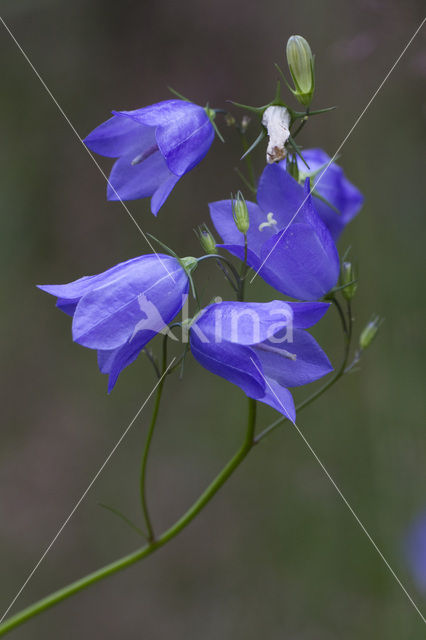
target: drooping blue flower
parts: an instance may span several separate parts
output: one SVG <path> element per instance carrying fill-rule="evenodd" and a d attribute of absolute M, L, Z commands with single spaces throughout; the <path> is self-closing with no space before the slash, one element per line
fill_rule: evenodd
<path fill-rule="evenodd" d="M 419 589 L 426 594 L 426 512 L 424 511 L 414 521 L 409 530 L 405 540 L 405 554 L 413 577 Z"/>
<path fill-rule="evenodd" d="M 300 386 L 316 380 L 333 370 L 326 355 L 315 340 L 305 329 L 314 325 L 322 317 L 329 307 L 328 303 L 288 303 L 281 301 L 266 303 L 224 302 L 210 305 L 195 319 L 190 330 L 190 344 L 193 355 L 203 367 L 237 385 L 250 397 L 270 405 L 291 420 L 295 421 L 295 409 L 293 399 L 288 387 Z"/>
<path fill-rule="evenodd" d="M 248 252 L 247 259 L 249 265 L 267 282 L 280 292 L 300 300 L 316 300 L 328 293 L 337 282 L 339 275 L 339 257 L 333 240 L 329 231 L 316 211 L 309 193 L 309 179 L 306 182 L 304 191 L 292 177 L 277 164 L 267 165 L 261 176 L 257 193 L 258 204 L 247 202 L 250 224 L 247 235 Z M 242 260 L 244 256 L 244 236 L 236 227 L 232 213 L 232 200 L 210 203 L 210 214 L 214 225 L 224 242 L 221 246 Z"/>
<path fill-rule="evenodd" d="M 161 254 L 150 254 L 138 257 L 119 264 L 97 275 L 84 277 L 68 284 L 58 285 L 39 285 L 39 288 L 57 298 L 56 307 L 73 317 L 72 326 L 73 340 L 81 345 L 98 351 L 98 362 L 101 372 L 109 375 L 108 391 L 112 390 L 121 371 L 136 359 L 138 355 L 148 342 L 159 333 L 167 330 L 167 326 L 181 309 L 187 296 L 189 283 L 187 272 L 176 258 Z"/>
<path fill-rule="evenodd" d="M 155 216 L 180 178 L 194 167 L 204 158 L 214 140 L 214 129 L 206 109 L 185 100 L 171 99 L 146 107 L 130 111 L 113 111 L 113 117 L 100 125 L 89 134 L 84 141 L 88 148 L 101 155 L 118 159 L 115 163 L 110 174 L 107 195 L 108 200 L 130 200 L 151 197 L 151 211 Z"/>
<path fill-rule="evenodd" d="M 306 177 L 311 176 L 311 188 L 313 188 L 314 202 L 316 210 L 336 241 L 347 224 L 355 217 L 362 207 L 364 198 L 360 191 L 346 178 L 342 168 L 333 162 L 328 166 L 330 159 L 326 152 L 318 148 L 303 150 L 303 156 L 309 168 L 309 170 L 299 156 L 297 160 L 299 175 L 299 192 L 301 198 L 303 194 L 302 186 Z M 286 166 L 285 160 L 278 164 L 284 171 Z"/>

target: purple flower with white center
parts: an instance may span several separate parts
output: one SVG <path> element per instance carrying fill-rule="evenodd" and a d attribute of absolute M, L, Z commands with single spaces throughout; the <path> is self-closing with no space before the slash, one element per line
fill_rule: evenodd
<path fill-rule="evenodd" d="M 114 116 L 96 128 L 83 140 L 88 148 L 101 155 L 118 159 L 112 168 L 107 189 L 107 200 L 130 200 L 151 197 L 151 212 L 156 215 L 179 179 L 197 165 L 207 153 L 214 139 L 214 129 L 210 118 L 214 118 L 214 112 L 184 100 L 172 99 L 146 107 L 130 111 L 113 111 Z"/>
<path fill-rule="evenodd" d="M 336 242 L 347 224 L 355 217 L 362 207 L 364 198 L 360 191 L 346 178 L 342 168 L 333 162 L 327 166 L 331 159 L 323 149 L 314 148 L 303 151 L 303 156 L 309 168 L 309 170 L 298 156 L 297 161 L 299 173 L 299 187 L 300 199 L 303 195 L 302 185 L 307 177 L 311 177 L 311 189 L 313 186 L 314 206 Z M 285 170 L 286 162 L 279 162 L 280 167 Z"/>
<path fill-rule="evenodd" d="M 300 386 L 315 381 L 333 370 L 326 355 L 315 340 L 305 329 L 319 321 L 330 305 L 326 303 L 289 303 L 281 301 L 266 303 L 225 302 L 211 305 L 204 309 L 191 325 L 190 334 L 191 351 L 198 362 L 209 371 L 224 378 L 240 387 L 247 396 L 268 404 L 291 420 L 295 421 L 295 409 L 293 399 L 288 387 Z"/>
<path fill-rule="evenodd" d="M 140 352 L 151 339 L 161 332 L 167 331 L 167 326 L 182 308 L 188 293 L 189 282 L 186 270 L 176 258 L 161 254 L 150 254 L 138 257 L 119 264 L 97 275 L 84 277 L 68 284 L 58 285 L 39 285 L 39 289 L 57 297 L 56 307 L 73 317 L 72 326 L 73 340 L 83 346 L 98 350 L 98 362 L 101 372 L 109 375 L 108 392 L 112 390 L 121 371 L 137 358 Z"/>
<path fill-rule="evenodd" d="M 414 579 L 419 589 L 426 594 L 426 512 L 422 512 L 415 520 L 411 527 L 405 540 L 405 554 Z"/>
<path fill-rule="evenodd" d="M 267 282 L 283 294 L 301 300 L 314 300 L 324 297 L 335 285 L 339 276 L 339 257 L 333 240 L 330 233 L 313 206 L 312 198 L 309 194 L 309 180 L 306 181 L 305 190 L 285 171 L 277 164 L 267 165 L 261 176 L 257 193 L 258 204 L 247 202 L 250 224 L 247 234 L 247 263 Z M 233 204 L 231 199 L 210 203 L 210 214 L 214 225 L 224 242 L 221 246 L 240 258 L 244 259 L 244 235 L 238 231 L 233 218 Z"/>

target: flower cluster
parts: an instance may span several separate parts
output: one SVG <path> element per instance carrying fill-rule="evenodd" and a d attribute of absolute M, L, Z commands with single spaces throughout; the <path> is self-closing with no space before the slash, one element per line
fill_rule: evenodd
<path fill-rule="evenodd" d="M 318 322 L 329 306 L 327 299 L 338 283 L 341 272 L 339 256 L 335 243 L 346 225 L 359 212 L 363 197 L 322 149 L 308 149 L 302 154 L 288 145 L 295 144 L 290 132 L 297 115 L 278 102 L 269 104 L 260 114 L 261 137 L 269 135 L 265 166 L 256 188 L 256 202 L 246 201 L 242 196 L 210 203 L 210 217 L 223 243 L 217 244 L 206 226 L 200 232 L 202 244 L 216 260 L 223 258 L 222 269 L 238 295 L 236 301 L 222 301 L 198 309 L 194 316 L 183 323 L 189 330 L 189 345 L 195 360 L 208 370 L 240 387 L 246 395 L 272 406 L 291 420 L 295 420 L 295 408 L 289 388 L 307 384 L 329 373 L 333 369 L 324 351 L 306 330 Z M 194 288 L 192 272 L 202 258 L 179 258 L 175 255 L 149 254 L 117 265 L 98 275 L 84 277 L 65 285 L 46 285 L 39 287 L 57 298 L 57 307 L 72 316 L 73 341 L 97 351 L 100 371 L 109 375 L 109 392 L 122 372 L 159 332 L 171 336 L 169 327 L 186 302 L 190 285 Z M 155 216 L 180 178 L 200 162 L 210 148 L 217 130 L 214 119 L 218 110 L 202 107 L 183 99 L 173 99 L 131 111 L 114 111 L 111 118 L 94 129 L 85 139 L 88 149 L 116 160 L 109 177 L 107 194 L 108 200 L 127 200 L 151 197 L 151 211 Z M 313 87 L 309 78 L 313 70 L 307 47 L 298 40 L 290 52 L 296 96 L 304 105 L 312 99 Z M 294 301 L 274 299 L 267 303 L 244 302 L 242 292 L 249 268 L 279 293 L 291 297 Z M 219 253 L 223 249 L 241 262 L 241 270 Z"/>

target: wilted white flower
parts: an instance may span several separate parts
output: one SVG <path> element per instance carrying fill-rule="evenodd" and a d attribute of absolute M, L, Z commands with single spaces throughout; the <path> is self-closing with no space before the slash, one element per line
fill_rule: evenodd
<path fill-rule="evenodd" d="M 269 141 L 266 156 L 267 163 L 271 164 L 286 158 L 286 151 L 285 144 L 290 135 L 289 127 L 290 125 L 290 115 L 287 109 L 282 106 L 269 106 L 263 114 L 262 123 L 268 131 Z"/>

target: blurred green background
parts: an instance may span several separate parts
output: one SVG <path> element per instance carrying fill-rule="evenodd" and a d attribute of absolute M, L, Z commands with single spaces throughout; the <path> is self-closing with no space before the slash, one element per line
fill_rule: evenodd
<path fill-rule="evenodd" d="M 35 283 L 66 282 L 150 250 L 119 204 L 105 202 L 105 182 L 7 33 L 0 29 L 2 96 L 0 101 L 1 301 L 2 421 L 0 455 L 0 608 L 3 612 L 153 386 L 152 370 L 143 357 L 123 373 L 111 397 L 106 394 L 106 378 L 97 371 L 95 354 L 72 343 L 69 318 L 55 310 L 52 299 L 35 288 Z M 372 638 L 424 638 L 424 625 L 294 429 L 287 425 L 258 447 L 204 513 L 171 544 L 141 564 L 69 600 L 14 632 L 17 639 L 129 638 L 204 638 L 320 640 Z M 273 62 L 283 63 L 287 36 L 297 32 L 307 36 L 317 57 L 316 108 L 337 103 L 339 110 L 310 122 L 300 140 L 307 146 L 321 146 L 332 155 L 424 16 L 421 1 L 356 0 L 350 3 L 304 0 L 143 2 L 2 0 L 3 17 L 82 136 L 108 117 L 110 109 L 132 109 L 168 98 L 167 84 L 200 103 L 226 107 L 226 98 L 261 105 L 272 97 L 276 75 Z M 405 531 L 418 511 L 425 508 L 424 374 L 426 354 L 422 292 L 425 223 L 423 174 L 426 56 L 424 33 L 418 36 L 345 146 L 340 161 L 352 181 L 365 193 L 366 207 L 342 237 L 341 250 L 350 245 L 361 274 L 355 309 L 358 332 L 374 310 L 387 319 L 357 374 L 349 376 L 297 419 L 302 430 L 421 608 L 426 597 L 417 591 L 401 553 Z M 149 467 L 150 504 L 158 531 L 169 525 L 195 498 L 238 446 L 244 430 L 246 403 L 239 389 L 208 374 L 189 358 L 184 381 L 169 379 Z M 138 519 L 138 478 L 140 453 L 149 418 L 147 407 L 17 602 L 15 611 L 57 588 L 139 546 L 138 536 L 97 504 L 103 501 Z M 242 186 L 234 171 L 240 152 L 237 139 L 222 146 L 217 140 L 205 161 L 181 181 L 155 220 L 145 199 L 128 205 L 144 230 L 154 233 L 182 255 L 200 255 L 192 228 L 208 218 L 207 202 L 225 197 Z M 335 363 L 339 359 L 341 335 L 332 311 L 314 332 Z M 226 288 L 212 265 L 203 264 L 197 277 L 208 277 L 209 293 L 225 295 Z M 248 298 L 270 300 L 275 293 L 257 278 Z M 266 425 L 276 414 L 262 406 L 259 423 Z M 263 153 L 256 156 L 258 171 L 262 169 Z M 107 171 L 112 162 L 101 158 Z"/>

